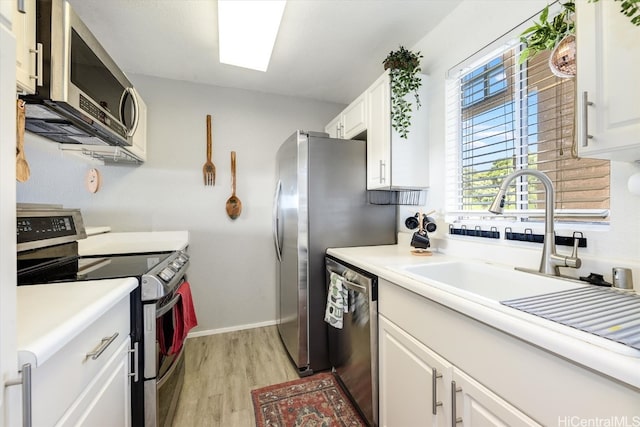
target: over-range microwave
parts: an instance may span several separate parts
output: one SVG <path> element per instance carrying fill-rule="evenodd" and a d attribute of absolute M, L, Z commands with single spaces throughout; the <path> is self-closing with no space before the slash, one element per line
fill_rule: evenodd
<path fill-rule="evenodd" d="M 139 97 L 132 84 L 78 16 L 67 0 L 38 0 L 36 8 L 36 39 L 41 55 L 41 65 L 38 70 L 41 80 L 36 87 L 36 94 L 22 96 L 26 101 L 26 130 L 43 136 L 57 142 L 69 144 L 131 146 L 137 129 L 140 116 Z"/>

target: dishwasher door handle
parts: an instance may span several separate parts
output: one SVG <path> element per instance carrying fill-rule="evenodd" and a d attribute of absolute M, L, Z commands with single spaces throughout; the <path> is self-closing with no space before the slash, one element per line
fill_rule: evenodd
<path fill-rule="evenodd" d="M 363 294 L 368 295 L 368 291 L 367 287 L 354 283 L 345 279 L 343 279 L 343 285 L 347 288 L 356 292 L 362 293 Z"/>

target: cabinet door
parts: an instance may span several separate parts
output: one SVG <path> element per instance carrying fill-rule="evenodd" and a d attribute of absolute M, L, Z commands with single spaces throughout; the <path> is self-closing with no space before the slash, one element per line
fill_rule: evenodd
<path fill-rule="evenodd" d="M 367 117 L 366 115 L 367 107 L 365 94 L 364 93 L 348 106 L 342 113 L 342 138 L 351 139 L 357 136 L 367 129 L 366 121 Z"/>
<path fill-rule="evenodd" d="M 578 71 L 577 76 L 578 116 L 578 138 L 579 154 L 584 157 L 593 157 L 625 161 L 640 160 L 640 103 L 637 98 L 640 93 L 640 43 L 640 27 L 633 25 L 627 17 L 620 13 L 620 3 L 612 1 L 602 1 L 595 3 L 580 0 L 577 4 L 577 49 Z"/>
<path fill-rule="evenodd" d="M 379 319 L 379 353 L 380 427 L 408 427 L 441 426 L 448 425 L 450 406 L 446 404 L 450 394 L 451 365 L 380 314 Z"/>
<path fill-rule="evenodd" d="M 130 338 L 128 337 L 122 343 L 114 355 L 102 370 L 57 423 L 56 426 L 78 426 L 127 427 L 131 425 L 131 395 L 129 358 Z"/>
<path fill-rule="evenodd" d="M 456 397 L 454 407 L 455 411 L 454 416 L 462 421 L 456 425 L 463 427 L 475 427 L 479 426 L 486 427 L 492 426 L 499 427 L 536 426 L 540 425 L 486 388 L 469 376 L 454 367 L 452 387 L 456 387 Z"/>
<path fill-rule="evenodd" d="M 388 188 L 390 184 L 389 178 L 390 174 L 390 146 L 391 134 L 390 111 L 390 87 L 389 72 L 388 70 L 370 86 L 366 92 L 368 114 L 367 127 L 367 190 Z"/>
<path fill-rule="evenodd" d="M 341 115 L 339 115 L 330 122 L 325 128 L 325 132 L 328 133 L 331 138 L 340 138 L 341 136 Z"/>
<path fill-rule="evenodd" d="M 17 0 L 12 1 L 14 14 L 12 27 L 16 40 L 16 84 L 19 91 L 31 94 L 35 93 L 36 82 L 35 78 L 36 72 L 36 34 L 35 21 L 36 13 L 35 9 L 36 5 L 35 0 L 22 0 L 23 11 L 19 11 L 17 5 Z"/>

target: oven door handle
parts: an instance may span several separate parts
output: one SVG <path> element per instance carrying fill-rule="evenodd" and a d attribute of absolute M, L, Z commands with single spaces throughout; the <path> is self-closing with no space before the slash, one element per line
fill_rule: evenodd
<path fill-rule="evenodd" d="M 161 317 L 173 308 L 177 303 L 181 296 L 180 294 L 176 294 L 170 301 L 169 303 L 163 306 L 156 311 L 156 318 L 160 318 Z"/>

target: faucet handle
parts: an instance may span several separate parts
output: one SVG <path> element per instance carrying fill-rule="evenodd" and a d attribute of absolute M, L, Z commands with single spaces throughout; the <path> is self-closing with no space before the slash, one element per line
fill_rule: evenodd
<path fill-rule="evenodd" d="M 573 237 L 574 241 L 572 254 L 570 256 L 566 256 L 553 253 L 550 256 L 551 261 L 552 259 L 553 264 L 556 268 L 561 267 L 580 268 L 582 264 L 581 260 L 578 256 L 578 249 L 580 240 L 583 236 L 581 232 L 574 232 Z"/>
<path fill-rule="evenodd" d="M 580 239 L 584 237 L 582 232 L 576 231 L 575 233 L 574 231 L 572 236 L 574 240 L 573 243 L 573 248 L 571 256 L 571 258 L 578 258 L 578 249 L 580 241 Z"/>

